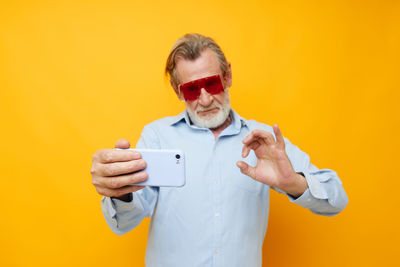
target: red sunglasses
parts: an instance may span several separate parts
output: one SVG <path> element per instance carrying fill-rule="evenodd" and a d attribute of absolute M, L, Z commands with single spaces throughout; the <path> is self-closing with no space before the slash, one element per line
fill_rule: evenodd
<path fill-rule="evenodd" d="M 204 88 L 208 93 L 213 95 L 218 94 L 224 91 L 224 88 L 221 80 L 220 75 L 213 75 L 215 76 L 211 76 L 195 80 L 182 84 L 179 86 L 179 90 L 183 93 L 183 96 L 186 101 L 192 101 L 197 100 L 201 93 L 201 89 Z"/>

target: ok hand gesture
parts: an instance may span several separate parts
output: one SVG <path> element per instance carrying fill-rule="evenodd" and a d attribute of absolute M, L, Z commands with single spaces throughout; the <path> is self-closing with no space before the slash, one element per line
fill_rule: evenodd
<path fill-rule="evenodd" d="M 285 151 L 285 145 L 283 136 L 277 125 L 273 125 L 273 129 L 276 137 L 276 141 L 271 133 L 261 130 L 253 130 L 243 141 L 242 157 L 245 158 L 249 155 L 251 149 L 254 151 L 257 158 L 257 165 L 253 167 L 242 161 L 238 161 L 237 164 L 243 174 L 245 174 L 258 181 L 268 185 L 282 190 L 296 197 L 301 195 L 308 187 L 305 178 L 301 175 L 295 172 L 289 159 Z"/>

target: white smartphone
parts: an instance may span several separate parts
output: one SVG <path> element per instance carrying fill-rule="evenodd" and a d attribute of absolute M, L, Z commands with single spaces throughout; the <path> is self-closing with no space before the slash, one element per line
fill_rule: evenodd
<path fill-rule="evenodd" d="M 184 153 L 179 150 L 168 150 L 146 149 L 130 149 L 141 153 L 141 157 L 145 160 L 147 164 L 145 170 L 148 174 L 148 178 L 146 181 L 138 183 L 131 185 L 150 186 L 180 187 L 185 185 L 185 160 Z"/>

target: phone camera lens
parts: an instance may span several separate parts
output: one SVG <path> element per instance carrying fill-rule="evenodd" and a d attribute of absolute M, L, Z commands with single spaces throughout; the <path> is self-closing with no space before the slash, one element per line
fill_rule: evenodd
<path fill-rule="evenodd" d="M 180 155 L 178 154 L 175 155 L 176 159 L 180 159 Z"/>

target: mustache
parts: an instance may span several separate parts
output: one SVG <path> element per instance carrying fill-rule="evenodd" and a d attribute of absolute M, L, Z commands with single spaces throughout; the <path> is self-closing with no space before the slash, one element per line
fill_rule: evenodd
<path fill-rule="evenodd" d="M 221 105 L 217 104 L 213 103 L 215 104 L 212 104 L 212 106 L 204 107 L 198 107 L 196 110 L 196 112 L 199 112 L 208 111 L 216 108 L 221 109 L 222 107 Z"/>

